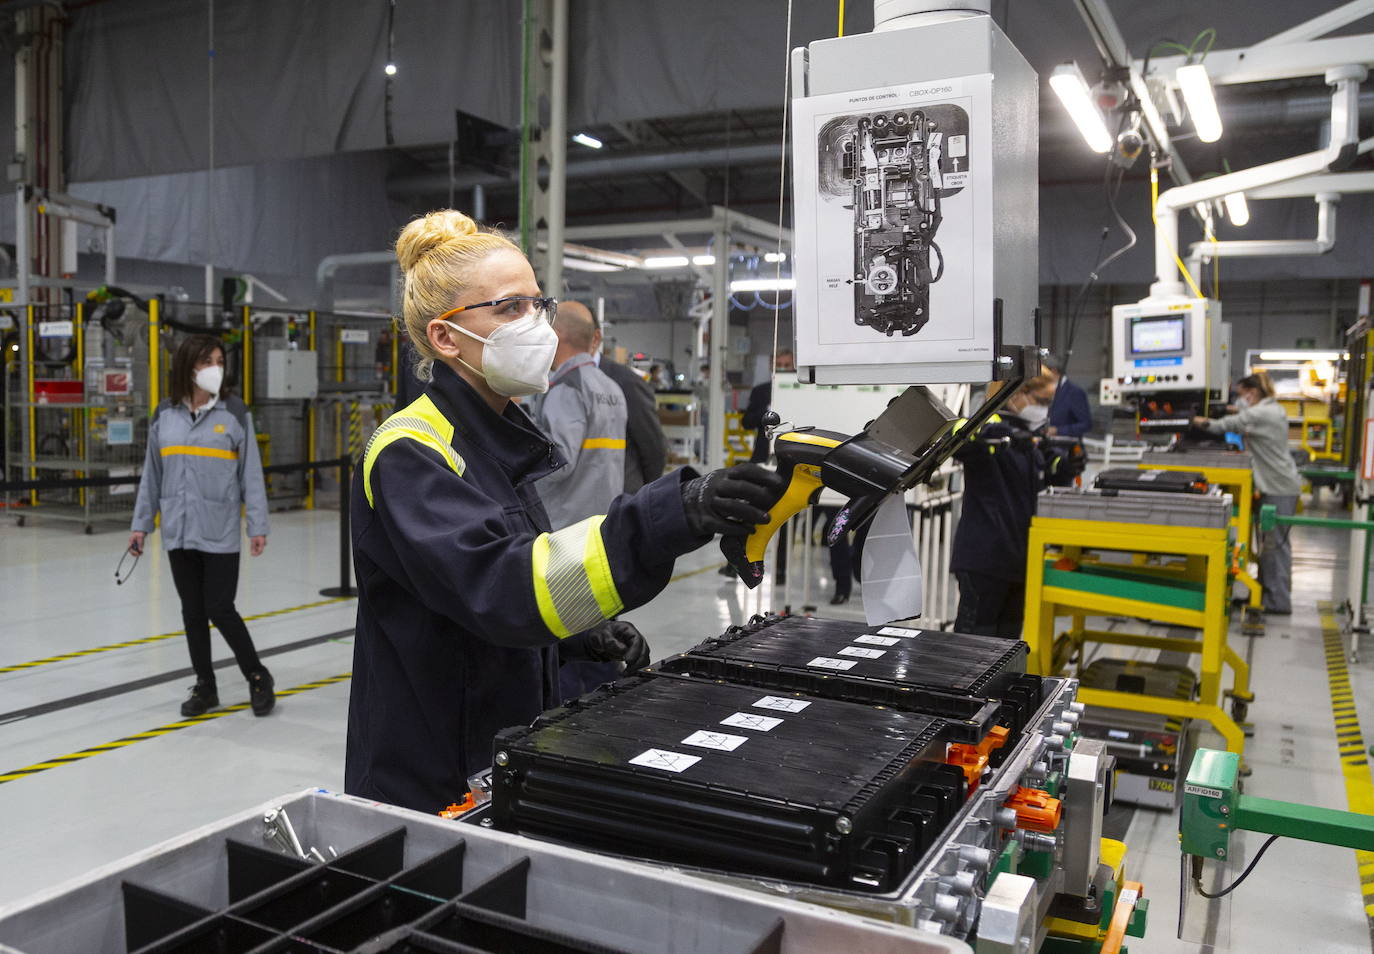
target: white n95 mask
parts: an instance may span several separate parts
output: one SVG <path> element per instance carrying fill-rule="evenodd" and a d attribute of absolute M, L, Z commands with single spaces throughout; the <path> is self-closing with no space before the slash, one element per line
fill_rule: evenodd
<path fill-rule="evenodd" d="M 224 367 L 217 365 L 209 365 L 194 371 L 193 380 L 197 386 L 213 395 L 218 395 L 222 386 L 224 374 Z"/>
<path fill-rule="evenodd" d="M 453 329 L 484 344 L 481 370 L 459 359 L 464 366 L 483 377 L 494 392 L 505 397 L 519 397 L 548 392 L 551 364 L 558 345 L 557 335 L 542 314 L 536 312 L 500 326 L 485 339 L 450 321 L 443 322 Z"/>
<path fill-rule="evenodd" d="M 1048 408 L 1043 405 L 1035 403 L 1030 403 L 1019 411 L 1018 415 L 1035 429 L 1039 428 L 1046 422 L 1048 415 Z"/>

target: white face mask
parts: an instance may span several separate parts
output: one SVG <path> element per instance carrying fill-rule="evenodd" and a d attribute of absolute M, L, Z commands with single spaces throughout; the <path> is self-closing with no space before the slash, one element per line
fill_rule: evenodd
<path fill-rule="evenodd" d="M 1048 415 L 1048 408 L 1043 405 L 1034 402 L 1030 402 L 1017 413 L 1024 420 L 1035 430 L 1046 423 Z"/>
<path fill-rule="evenodd" d="M 1237 407 L 1242 409 L 1250 407 L 1252 402 L 1248 396 L 1242 395 L 1237 397 L 1235 403 Z"/>
<path fill-rule="evenodd" d="M 481 370 L 459 360 L 465 367 L 483 377 L 494 392 L 505 397 L 518 397 L 548 392 L 551 364 L 558 345 L 558 338 L 550 323 L 537 312 L 498 327 L 489 337 L 483 338 L 450 321 L 443 322 L 453 329 L 484 344 Z"/>
<path fill-rule="evenodd" d="M 194 371 L 193 380 L 197 386 L 213 395 L 218 395 L 222 386 L 224 374 L 224 367 L 217 365 L 209 365 Z"/>

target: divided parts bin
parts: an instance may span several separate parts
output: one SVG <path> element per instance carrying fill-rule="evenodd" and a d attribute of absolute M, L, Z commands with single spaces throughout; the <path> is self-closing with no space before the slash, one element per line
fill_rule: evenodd
<path fill-rule="evenodd" d="M 841 950 L 857 954 L 969 954 L 968 947 L 949 937 L 881 924 L 838 911 L 734 889 L 654 868 L 317 790 L 281 798 L 96 870 L 85 877 L 0 909 L 0 954 L 167 954 L 189 952 L 224 954 L 418 954 L 715 954 L 822 954 Z M 264 838 L 264 814 L 284 807 L 303 846 L 319 848 L 327 863 L 298 860 Z"/>

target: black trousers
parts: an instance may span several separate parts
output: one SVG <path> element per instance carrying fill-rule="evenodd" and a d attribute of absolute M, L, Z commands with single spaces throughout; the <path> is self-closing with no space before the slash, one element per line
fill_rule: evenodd
<path fill-rule="evenodd" d="M 189 652 L 198 682 L 213 685 L 216 681 L 211 656 L 209 625 L 212 621 L 231 648 L 240 669 L 246 677 L 259 670 L 262 666 L 244 622 L 234 605 L 239 569 L 239 553 L 211 553 L 189 549 L 173 549 L 168 552 L 174 583 L 180 599 Z"/>
<path fill-rule="evenodd" d="M 961 571 L 956 573 L 960 596 L 954 627 L 955 632 L 1020 639 L 1022 633 L 1025 597 L 1025 581 L 1009 581 L 979 573 Z"/>

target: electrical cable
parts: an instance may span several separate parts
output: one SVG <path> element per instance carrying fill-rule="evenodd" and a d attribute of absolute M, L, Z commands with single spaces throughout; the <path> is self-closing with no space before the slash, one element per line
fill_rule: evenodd
<path fill-rule="evenodd" d="M 784 50 L 784 108 L 780 149 L 777 260 L 775 268 L 775 279 L 780 286 L 782 278 L 783 225 L 785 214 L 785 204 L 787 165 L 788 126 L 790 118 L 790 100 L 793 0 L 788 0 L 787 7 Z M 771 353 L 772 359 L 769 376 L 770 392 L 776 393 L 776 370 L 781 309 L 776 309 L 774 313 L 772 349 Z M 792 269 L 795 275 L 795 261 Z"/>
<path fill-rule="evenodd" d="M 1267 850 L 1281 836 L 1272 834 L 1259 849 L 1254 857 L 1240 875 L 1227 887 L 1215 893 L 1209 893 L 1201 888 L 1200 880 L 1195 879 L 1194 883 L 1195 889 L 1201 896 L 1210 900 L 1219 899 L 1229 894 L 1241 885 L 1255 868 Z"/>

